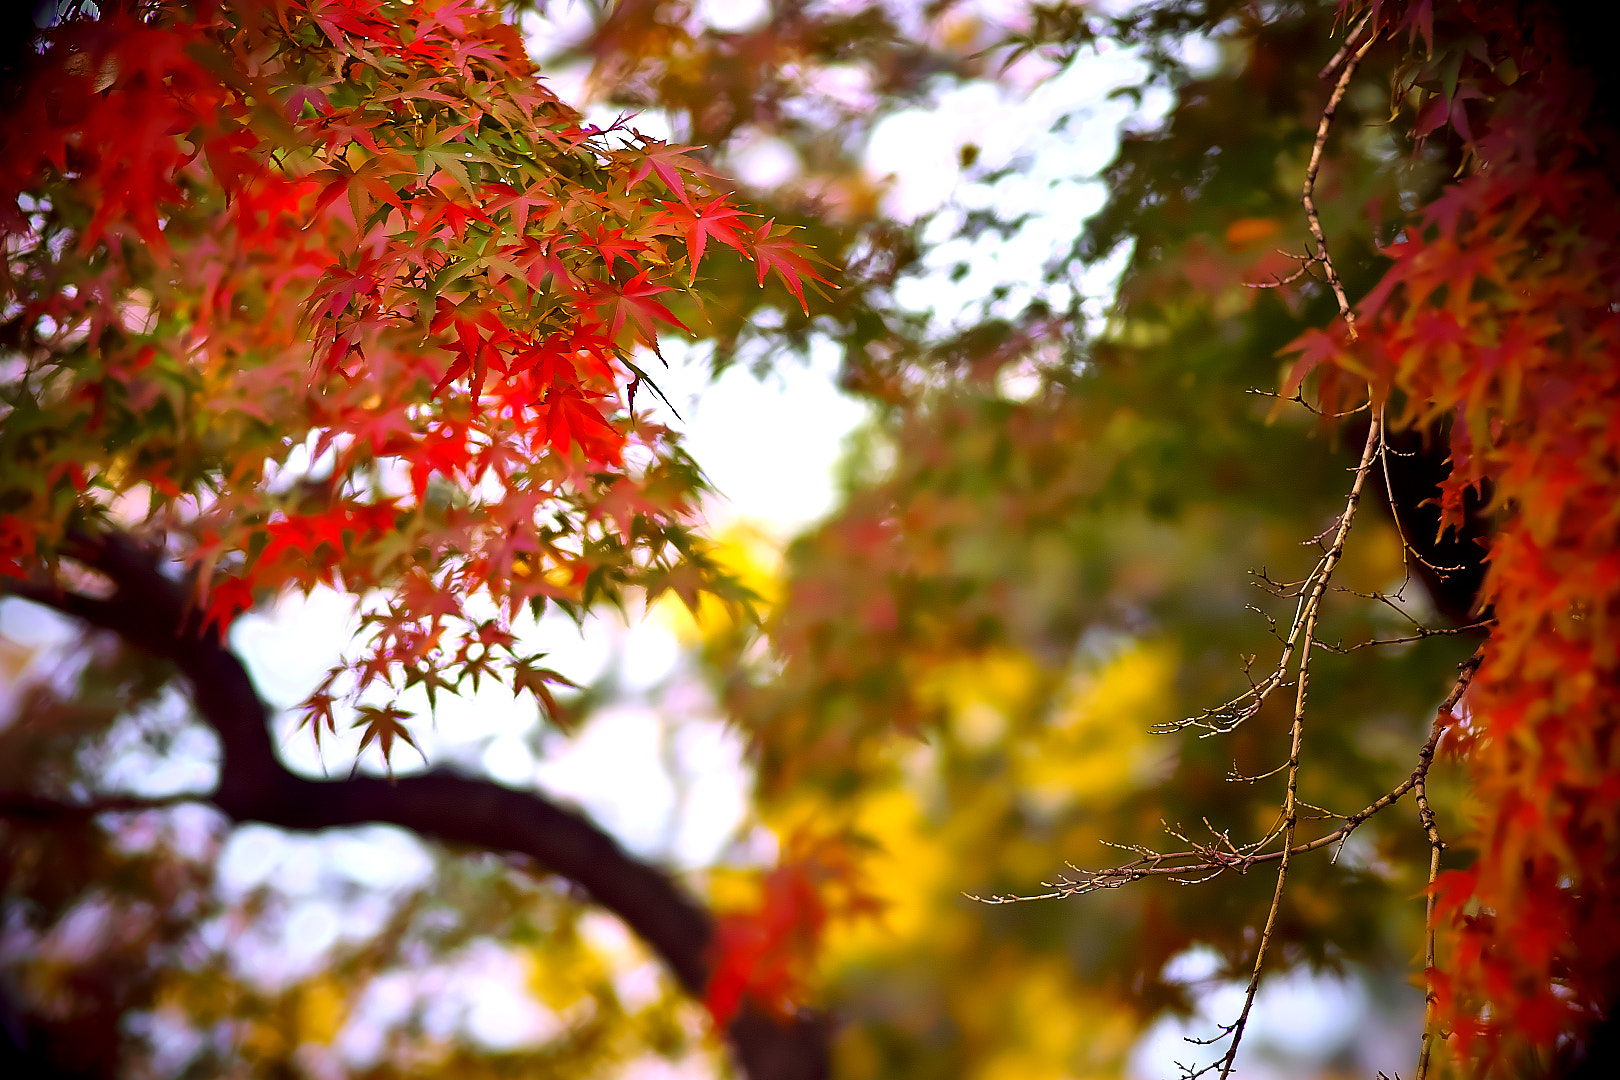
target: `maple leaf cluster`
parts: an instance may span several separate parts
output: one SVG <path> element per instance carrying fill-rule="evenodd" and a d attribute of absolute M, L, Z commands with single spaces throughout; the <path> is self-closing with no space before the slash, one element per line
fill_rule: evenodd
<path fill-rule="evenodd" d="M 6 344 L 20 360 L 5 371 L 0 459 L 0 574 L 53 580 L 75 541 L 113 527 L 162 548 L 194 576 L 198 632 L 223 633 L 241 611 L 286 589 L 340 588 L 363 600 L 362 653 L 332 671 L 304 708 L 314 733 L 335 730 L 335 704 L 424 686 L 429 694 L 491 676 L 532 692 L 556 715 L 550 687 L 567 681 L 518 650 L 511 619 L 552 602 L 570 612 L 636 584 L 656 595 L 702 545 L 690 530 L 703 479 L 673 433 L 634 410 L 661 335 L 702 317 L 701 260 L 727 248 L 779 279 L 803 306 L 805 285 L 824 281 L 786 227 L 750 220 L 693 150 L 644 137 L 625 124 L 595 128 L 546 88 L 515 29 L 481 0 L 251 0 L 222 4 L 159 0 L 87 14 L 75 6 L 50 30 L 0 144 L 0 197 Z M 367 744 L 407 739 L 406 712 L 389 702 L 361 714 Z"/>
<path fill-rule="evenodd" d="M 1414 85 L 1427 93 L 1414 130 L 1419 137 L 1456 138 L 1465 166 L 1387 250 L 1390 268 L 1359 307 L 1360 339 L 1352 342 L 1343 327 L 1309 332 L 1296 343 L 1295 386 L 1315 367 L 1328 408 L 1353 404 L 1370 383 L 1375 401 L 1389 399 L 1405 424 L 1425 428 L 1449 419 L 1450 476 L 1441 489 L 1442 529 L 1459 528 L 1470 491 L 1486 499 L 1496 521 L 1480 605 L 1495 617 L 1478 676 L 1443 744 L 1467 760 L 1484 812 L 1470 839 L 1481 855 L 1470 869 L 1445 872 L 1435 884 L 1437 915 L 1452 931 L 1453 962 L 1431 976 L 1446 1020 L 1467 1047 L 1489 1056 L 1499 1034 L 1511 1033 L 1543 1046 L 1608 1014 L 1620 949 L 1620 705 L 1620 376 L 1620 215 L 1604 160 L 1611 135 L 1593 124 L 1589 76 L 1570 65 L 1555 12 L 1497 5 L 1423 2 L 1373 5 L 1371 17 L 1385 33 L 1424 43 L 1399 77 L 1398 91 Z"/>

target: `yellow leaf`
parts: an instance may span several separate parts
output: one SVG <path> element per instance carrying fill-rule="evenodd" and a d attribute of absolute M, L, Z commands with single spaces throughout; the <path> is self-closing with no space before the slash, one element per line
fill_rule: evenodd
<path fill-rule="evenodd" d="M 1149 729 L 1169 719 L 1176 659 L 1173 649 L 1164 643 L 1141 642 L 1125 649 L 1095 672 L 1079 675 L 1061 699 L 1050 723 L 1037 737 L 1021 742 L 1015 762 L 1016 776 L 1030 799 L 1048 812 L 1080 800 L 1102 805 L 1156 779 L 1167 764 L 1174 744 L 1152 734 Z"/>
<path fill-rule="evenodd" d="M 774 606 L 780 595 L 781 550 L 777 540 L 749 522 L 737 522 L 714 535 L 705 552 L 715 565 L 758 597 L 762 608 Z M 690 597 L 676 595 L 672 589 L 654 603 L 649 614 L 685 644 L 696 645 L 724 634 L 736 624 L 732 612 L 720 598 L 706 592 L 696 592 Z"/>
<path fill-rule="evenodd" d="M 321 976 L 302 987 L 299 993 L 296 1010 L 298 1042 L 327 1044 L 331 1042 L 341 1029 L 346 1018 L 346 996 L 336 980 L 328 976 Z"/>

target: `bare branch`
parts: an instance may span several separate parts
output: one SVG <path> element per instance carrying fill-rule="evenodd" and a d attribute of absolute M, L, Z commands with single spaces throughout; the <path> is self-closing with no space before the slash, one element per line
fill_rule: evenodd
<path fill-rule="evenodd" d="M 1368 28 L 1371 11 L 1360 19 L 1347 35 L 1345 41 L 1319 72 L 1319 79 L 1325 80 L 1333 76 L 1346 61 L 1351 49 L 1355 47 L 1362 33 Z"/>
<path fill-rule="evenodd" d="M 1438 996 L 1435 982 L 1436 966 L 1435 883 L 1438 878 L 1444 844 L 1437 827 L 1436 818 L 1427 796 L 1427 777 L 1439 739 L 1445 728 L 1447 716 L 1458 701 L 1483 657 L 1477 653 L 1463 665 L 1464 676 L 1435 717 L 1429 739 L 1420 753 L 1420 766 L 1414 777 L 1415 798 L 1420 821 L 1430 845 L 1430 861 L 1426 895 L 1425 945 L 1425 1019 L 1415 1080 L 1427 1080 L 1432 1066 L 1434 1046 L 1438 1037 Z"/>
<path fill-rule="evenodd" d="M 1360 62 L 1377 38 L 1377 33 L 1371 33 L 1353 52 L 1329 65 L 1329 69 L 1342 65 L 1338 79 L 1321 116 L 1302 191 L 1302 202 L 1306 211 L 1309 228 L 1317 247 L 1315 257 L 1322 265 L 1337 302 L 1351 340 L 1356 340 L 1358 336 L 1353 313 L 1341 281 L 1329 254 L 1314 197 L 1315 188 L 1329 131 L 1337 109 Z M 1347 40 L 1343 51 L 1348 51 L 1353 38 Z"/>
<path fill-rule="evenodd" d="M 1278 400 L 1300 405 L 1314 415 L 1329 419 L 1341 419 L 1370 409 L 1371 403 L 1365 402 L 1351 409 L 1330 413 L 1326 413 L 1309 403 L 1304 397 L 1301 391 L 1296 390 L 1294 394 L 1286 398 L 1273 391 L 1266 391 L 1256 388 L 1249 388 L 1245 393 L 1268 397 Z M 1269 287 L 1262 285 L 1253 287 Z"/>
<path fill-rule="evenodd" d="M 1320 260 L 1313 255 L 1298 256 L 1287 253 L 1282 253 L 1299 261 L 1300 265 L 1296 270 L 1285 277 L 1273 275 L 1271 280 L 1264 282 L 1244 282 L 1245 287 L 1257 289 L 1268 289 L 1285 287 L 1308 275 L 1312 264 Z"/>
<path fill-rule="evenodd" d="M 1303 640 L 1295 683 L 1296 696 L 1291 727 L 1291 742 L 1283 809 L 1283 843 L 1273 896 L 1257 946 L 1252 973 L 1246 989 L 1243 1007 L 1233 1029 L 1229 1047 L 1220 1067 L 1220 1080 L 1228 1080 L 1254 1003 L 1279 916 L 1298 824 L 1299 809 L 1298 778 L 1303 741 L 1304 720 L 1309 686 L 1309 667 L 1322 598 L 1343 552 L 1360 502 L 1363 486 L 1376 456 L 1382 430 L 1381 417 L 1374 416 L 1352 487 L 1333 539 L 1324 557 L 1305 609 Z M 1345 80 L 1353 66 L 1346 68 Z"/>
<path fill-rule="evenodd" d="M 1419 626 L 1415 634 L 1392 638 L 1371 639 L 1348 646 L 1332 645 L 1319 641 L 1315 642 L 1317 646 L 1336 653 L 1345 654 L 1371 647 L 1412 643 L 1436 636 L 1455 636 L 1470 633 L 1494 625 L 1495 619 L 1484 619 L 1457 627 L 1439 628 Z"/>
<path fill-rule="evenodd" d="M 1317 612 L 1333 571 L 1342 557 L 1343 547 L 1373 460 L 1382 428 L 1380 417 L 1375 414 L 1345 509 L 1314 541 L 1319 541 L 1331 532 L 1335 537 L 1305 578 L 1297 582 L 1276 582 L 1263 570 L 1252 572 L 1254 577 L 1275 595 L 1297 599 L 1294 615 L 1275 668 L 1260 682 L 1250 681 L 1250 689 L 1223 704 L 1192 717 L 1158 726 L 1153 729 L 1156 733 L 1171 733 L 1191 727 L 1204 728 L 1206 737 L 1230 732 L 1258 713 L 1272 694 L 1279 688 L 1289 684 L 1288 671 L 1302 640 L 1307 643 L 1306 652 L 1315 643 L 1314 630 Z M 1295 679 L 1296 697 L 1303 691 Z"/>
<path fill-rule="evenodd" d="M 1416 1072 L 1416 1080 L 1427 1080 L 1432 1065 L 1434 1045 L 1438 1034 L 1438 997 L 1435 981 L 1436 967 L 1435 884 L 1439 874 L 1444 843 L 1439 834 L 1435 822 L 1435 817 L 1427 799 L 1425 777 L 1416 783 L 1416 797 L 1420 818 L 1430 842 L 1430 862 L 1426 895 L 1425 953 L 1425 992 L 1424 1029 L 1421 1039 L 1419 1060 Z"/>
<path fill-rule="evenodd" d="M 1301 199 L 1316 250 L 1301 256 L 1286 252 L 1278 252 L 1299 262 L 1298 268 L 1285 277 L 1274 275 L 1269 282 L 1244 282 L 1248 288 L 1264 289 L 1285 287 L 1308 275 L 1314 265 L 1320 264 L 1337 302 L 1351 341 L 1358 338 L 1354 314 L 1339 276 L 1330 256 L 1315 201 L 1315 189 L 1328 135 L 1337 109 L 1360 62 L 1377 38 L 1377 33 L 1369 34 L 1363 42 L 1360 37 L 1370 24 L 1369 16 L 1363 16 L 1341 47 L 1320 73 L 1324 80 L 1337 71 L 1338 78 L 1321 116 L 1302 188 Z"/>
<path fill-rule="evenodd" d="M 1069 872 L 1051 883 L 1043 883 L 1049 891 L 1038 895 L 969 896 L 983 903 L 997 904 L 1077 896 L 1151 877 L 1165 877 L 1186 885 L 1207 881 L 1229 871 L 1244 873 L 1256 865 L 1279 862 L 1279 882 L 1284 880 L 1288 859 L 1343 842 L 1365 822 L 1409 793 L 1417 791 L 1420 819 L 1431 844 L 1426 952 L 1426 972 L 1429 993 L 1418 1080 L 1426 1080 L 1438 1034 L 1433 979 L 1435 967 L 1433 882 L 1437 877 L 1443 847 L 1427 797 L 1426 782 L 1440 738 L 1452 720 L 1454 709 L 1468 688 L 1483 659 L 1478 652 L 1459 666 L 1459 675 L 1436 710 L 1428 738 L 1418 752 L 1418 765 L 1402 783 L 1355 814 L 1345 817 L 1338 828 L 1312 840 L 1269 851 L 1261 850 L 1286 829 L 1273 829 L 1258 842 L 1234 846 L 1226 832 L 1204 823 L 1218 842 L 1207 846 L 1189 841 L 1177 830 L 1166 830 L 1186 842 L 1189 850 L 1164 853 L 1134 845 L 1109 844 L 1140 855 L 1137 860 L 1110 868 L 1088 871 L 1069 865 Z M 1181 1065 L 1183 1080 L 1190 1080 L 1221 1069 L 1223 1077 L 1229 1072 L 1249 1014 L 1268 935 L 1263 933 L 1255 971 L 1246 994 L 1246 1007 L 1238 1019 L 1210 1039 L 1187 1041 L 1208 1046 L 1229 1037 L 1234 1041 L 1222 1058 L 1196 1070 Z M 1279 887 L 1268 912 L 1267 931 L 1273 931 L 1281 892 Z M 1307 805 L 1296 797 L 1295 808 Z"/>
<path fill-rule="evenodd" d="M 986 897 L 968 894 L 970 898 L 990 905 L 1079 896 L 1151 877 L 1173 878 L 1232 871 L 1243 873 L 1256 866 L 1280 861 L 1282 850 L 1260 850 L 1279 834 L 1275 829 L 1259 841 L 1248 844 L 1205 847 L 1189 843 L 1187 851 L 1159 852 L 1139 845 L 1104 844 L 1139 855 L 1131 862 L 1096 870 L 1087 870 L 1068 864 L 1068 872 L 1052 882 L 1041 883 L 1049 892 L 1027 895 L 994 895 Z M 1341 826 L 1317 838 L 1292 846 L 1291 855 L 1301 855 L 1342 842 L 1365 822 L 1402 799 L 1428 774 L 1439 738 L 1455 706 L 1471 682 L 1480 660 L 1478 654 L 1460 666 L 1460 675 L 1438 707 L 1429 739 L 1419 750 L 1419 765 L 1403 782 L 1361 810 L 1342 819 Z"/>
<path fill-rule="evenodd" d="M 1252 775 L 1241 774 L 1234 765 L 1226 778 L 1227 782 L 1252 784 L 1267 779 L 1284 771 L 1287 767 L 1287 761 L 1268 771 Z"/>

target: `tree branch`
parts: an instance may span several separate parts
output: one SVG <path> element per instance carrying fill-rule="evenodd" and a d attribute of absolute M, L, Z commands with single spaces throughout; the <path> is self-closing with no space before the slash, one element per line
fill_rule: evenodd
<path fill-rule="evenodd" d="M 134 813 L 152 810 L 160 810 L 212 801 L 210 793 L 191 793 L 155 798 L 128 796 L 109 796 L 81 802 L 40 797 L 27 792 L 0 792 L 0 818 L 45 823 L 75 823 L 107 813 Z"/>
<path fill-rule="evenodd" d="M 1317 247 L 1315 259 L 1321 263 L 1346 325 L 1349 338 L 1354 342 L 1358 337 L 1354 314 L 1338 274 L 1329 254 L 1314 197 L 1316 184 L 1328 134 L 1337 109 L 1361 60 L 1378 38 L 1376 28 L 1358 48 L 1341 58 L 1337 56 L 1324 71 L 1324 77 L 1336 66 L 1341 65 L 1338 78 L 1320 119 L 1302 190 L 1301 200 L 1307 215 L 1308 226 Z M 1346 41 L 1345 50 L 1349 49 L 1353 36 Z M 1366 24 L 1365 18 L 1356 31 Z"/>
<path fill-rule="evenodd" d="M 1261 850 L 1280 834 L 1274 831 L 1256 843 L 1233 846 L 1228 843 L 1204 845 L 1194 844 L 1186 851 L 1160 852 L 1131 846 L 1141 857 L 1130 862 L 1098 870 L 1083 870 L 1070 864 L 1073 875 L 1061 875 L 1055 882 L 1043 883 L 1050 891 L 1031 895 L 968 896 L 982 903 L 997 904 L 1075 897 L 1103 889 L 1112 889 L 1150 877 L 1165 877 L 1180 883 L 1206 880 L 1230 871 L 1245 873 L 1251 868 L 1282 860 L 1283 850 Z M 1369 819 L 1393 805 L 1425 780 L 1449 715 L 1471 682 L 1482 658 L 1477 654 L 1461 665 L 1459 676 L 1437 710 L 1428 741 L 1418 751 L 1419 764 L 1406 779 L 1363 809 L 1342 819 L 1342 824 L 1330 832 L 1286 849 L 1292 857 L 1341 843 Z"/>
<path fill-rule="evenodd" d="M 1258 990 L 1281 909 L 1297 831 L 1299 811 L 1298 784 L 1312 651 L 1323 597 L 1342 555 L 1360 502 L 1362 490 L 1376 456 L 1382 419 L 1381 411 L 1374 414 L 1365 447 L 1331 545 L 1323 557 L 1305 604 L 1301 635 L 1303 639 L 1295 679 L 1296 700 L 1290 730 L 1290 745 L 1282 819 L 1282 843 L 1273 896 L 1256 948 L 1256 953 L 1241 1012 L 1231 1028 L 1228 1049 L 1219 1064 L 1219 1080 L 1226 1080 L 1232 1072 Z M 1354 66 L 1347 64 L 1345 80 Z"/>
<path fill-rule="evenodd" d="M 659 955 L 686 993 L 701 997 L 708 983 L 714 922 L 710 914 L 661 870 L 638 860 L 583 815 L 532 792 L 519 791 L 446 770 L 393 779 L 365 777 L 319 782 L 292 774 L 277 758 L 269 729 L 269 713 L 241 662 L 213 630 L 201 631 L 183 585 L 161 573 L 155 558 L 121 536 L 81 538 L 73 555 L 111 579 L 116 591 L 106 599 L 11 581 L 5 591 L 88 622 L 175 664 L 190 684 L 197 713 L 219 736 L 222 754 L 218 786 L 206 799 L 235 822 L 257 821 L 300 832 L 372 823 L 393 824 L 434 840 L 496 852 L 522 854 L 581 887 L 594 902 L 617 915 Z M 747 1005 L 726 1033 L 749 1080 L 821 1080 L 827 1075 L 829 1029 L 824 1017 L 808 1013 L 782 1023 Z M 58 810 L 83 813 L 91 808 L 60 804 Z M 19 801 L 12 809 L 27 813 L 29 806 Z M 34 813 L 50 809 L 35 799 Z"/>

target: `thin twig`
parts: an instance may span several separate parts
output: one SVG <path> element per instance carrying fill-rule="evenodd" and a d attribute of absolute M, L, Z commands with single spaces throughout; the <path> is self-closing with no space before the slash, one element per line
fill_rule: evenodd
<path fill-rule="evenodd" d="M 1321 116 L 1302 191 L 1302 202 L 1305 209 L 1311 234 L 1317 245 L 1316 258 L 1322 265 L 1335 296 L 1349 336 L 1353 342 L 1358 336 L 1354 315 L 1343 286 L 1329 254 L 1314 198 L 1314 191 L 1329 131 L 1336 111 L 1360 62 L 1377 38 L 1374 32 L 1352 53 L 1342 61 L 1339 77 Z"/>
<path fill-rule="evenodd" d="M 1206 728 L 1205 737 L 1230 732 L 1258 713 L 1275 690 L 1287 684 L 1287 672 L 1300 639 L 1306 608 L 1305 592 L 1323 568 L 1323 560 L 1318 561 L 1306 578 L 1299 582 L 1278 583 L 1271 580 L 1264 570 L 1255 573 L 1261 584 L 1277 595 L 1297 598 L 1295 612 L 1276 665 L 1270 674 L 1258 683 L 1251 681 L 1249 690 L 1216 708 L 1206 710 L 1197 716 L 1157 726 L 1153 730 L 1157 733 L 1170 733 L 1190 727 Z"/>
<path fill-rule="evenodd" d="M 1308 275 L 1311 266 L 1314 262 L 1318 261 L 1314 255 L 1296 256 L 1289 254 L 1289 258 L 1297 259 L 1301 264 L 1295 271 L 1284 277 L 1273 274 L 1272 280 L 1264 282 L 1244 282 L 1245 287 L 1256 289 L 1268 289 L 1285 287 Z"/>
<path fill-rule="evenodd" d="M 1253 784 L 1269 778 L 1287 769 L 1287 762 L 1285 761 L 1273 769 L 1254 775 L 1245 775 L 1238 772 L 1235 763 L 1226 778 L 1227 782 Z"/>
<path fill-rule="evenodd" d="M 1290 684 L 1287 678 L 1288 669 L 1302 640 L 1320 645 L 1307 630 L 1307 624 L 1314 626 L 1313 613 L 1318 607 L 1329 578 L 1343 551 L 1321 546 L 1321 542 L 1330 532 L 1340 536 L 1346 535 L 1352 506 L 1315 537 L 1305 543 L 1317 546 L 1323 553 L 1304 579 L 1278 583 L 1264 569 L 1251 572 L 1261 586 L 1276 596 L 1298 599 L 1287 637 L 1272 632 L 1284 642 L 1275 669 L 1260 682 L 1250 681 L 1250 689 L 1227 702 L 1194 716 L 1153 727 L 1155 733 L 1173 733 L 1193 726 L 1206 729 L 1203 738 L 1230 732 L 1257 714 L 1274 691 Z M 1364 452 L 1364 462 L 1357 466 L 1353 497 L 1358 502 L 1371 463 Z M 1380 418 L 1375 416 L 1369 428 L 1369 438 L 1376 439 L 1381 429 Z"/>
<path fill-rule="evenodd" d="M 1140 846 L 1103 842 L 1108 846 L 1134 853 L 1141 857 L 1128 863 L 1097 870 L 1084 870 L 1069 863 L 1068 872 L 1054 882 L 1042 884 L 1051 891 L 1032 895 L 994 895 L 987 897 L 968 894 L 968 898 L 991 905 L 1081 896 L 1099 890 L 1117 888 L 1134 881 L 1152 877 L 1179 877 L 1233 871 L 1244 873 L 1253 867 L 1281 860 L 1282 850 L 1258 851 L 1280 832 L 1274 828 L 1258 842 L 1233 846 L 1226 840 L 1225 849 L 1192 844 L 1185 851 L 1159 852 Z M 1419 765 L 1401 783 L 1359 811 L 1344 818 L 1339 827 L 1315 839 L 1294 845 L 1290 853 L 1297 856 L 1342 842 L 1368 820 L 1402 799 L 1427 775 L 1439 739 L 1453 709 L 1470 684 L 1480 661 L 1477 655 L 1461 665 L 1459 677 L 1437 709 L 1429 739 L 1418 752 Z"/>
<path fill-rule="evenodd" d="M 1425 998 L 1424 1025 L 1415 1080 L 1426 1080 L 1431 1068 L 1438 1027 L 1438 997 L 1435 981 L 1436 965 L 1435 884 L 1439 874 L 1442 852 L 1445 846 L 1437 830 L 1434 814 L 1428 802 L 1425 779 L 1420 779 L 1415 788 L 1419 815 L 1430 843 L 1430 859 L 1426 903 L 1425 963 L 1424 973 L 1426 994 Z"/>
<path fill-rule="evenodd" d="M 1387 444 L 1387 439 L 1382 439 L 1380 447 L 1380 457 L 1389 503 L 1390 512 L 1399 538 L 1404 550 L 1403 557 L 1408 556 L 1415 558 L 1423 565 L 1435 573 L 1443 580 L 1451 573 L 1460 571 L 1465 568 L 1460 565 L 1441 567 L 1436 565 L 1423 556 L 1410 542 L 1401 523 L 1388 462 L 1388 455 L 1393 452 Z"/>
<path fill-rule="evenodd" d="M 1324 80 L 1331 77 L 1345 61 L 1350 51 L 1356 44 L 1361 34 L 1368 26 L 1371 13 L 1370 11 L 1359 20 L 1346 37 L 1345 41 L 1319 73 L 1319 79 Z"/>
<path fill-rule="evenodd" d="M 1294 394 L 1286 398 L 1273 391 L 1267 391 L 1256 388 L 1249 388 L 1246 393 L 1273 398 L 1277 400 L 1300 405 L 1314 415 L 1328 419 L 1339 419 L 1369 410 L 1371 403 L 1365 402 L 1351 409 L 1331 413 L 1327 413 L 1311 405 L 1303 396 L 1302 392 L 1296 390 Z M 1260 284 L 1250 287 L 1268 287 Z"/>
<path fill-rule="evenodd" d="M 1415 634 L 1392 638 L 1375 638 L 1348 646 L 1330 644 L 1320 641 L 1316 642 L 1316 646 L 1335 653 L 1346 654 L 1365 648 L 1380 646 L 1404 644 L 1415 642 L 1438 636 L 1455 636 L 1469 633 L 1495 625 L 1495 618 L 1480 620 L 1459 626 L 1437 628 L 1420 626 Z"/>

